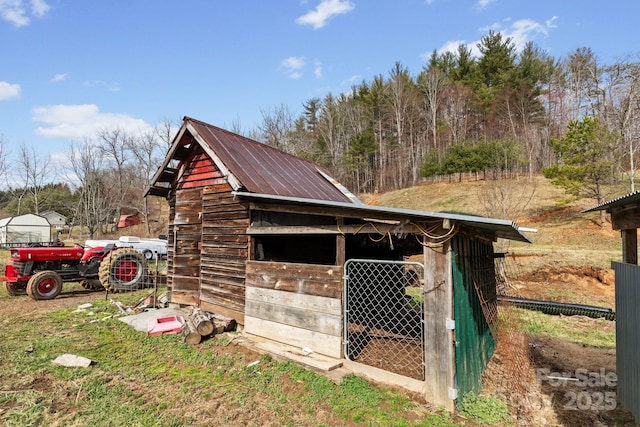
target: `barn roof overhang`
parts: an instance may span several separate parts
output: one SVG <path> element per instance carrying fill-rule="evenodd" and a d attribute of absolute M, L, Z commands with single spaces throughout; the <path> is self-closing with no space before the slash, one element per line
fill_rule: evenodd
<path fill-rule="evenodd" d="M 619 197 L 610 201 L 602 203 L 591 208 L 580 211 L 586 213 L 598 211 L 605 211 L 611 215 L 612 228 L 615 230 L 632 230 L 640 228 L 640 191 L 636 191 Z"/>
<path fill-rule="evenodd" d="M 640 191 L 636 191 L 619 197 L 615 199 L 602 203 L 580 212 L 585 213 L 604 210 L 610 213 L 618 208 L 633 206 L 640 206 Z"/>
<path fill-rule="evenodd" d="M 635 191 L 632 193 L 626 194 L 617 198 L 608 201 L 592 207 L 588 209 L 581 211 L 583 213 L 599 211 L 606 211 L 610 213 L 620 208 L 624 208 L 632 206 L 640 206 L 640 191 Z"/>
<path fill-rule="evenodd" d="M 380 221 L 396 221 L 400 223 L 417 222 L 426 222 L 436 220 L 452 223 L 456 222 L 465 227 L 472 229 L 485 236 L 529 243 L 533 242 L 526 236 L 513 221 L 496 219 L 467 214 L 440 212 L 431 212 L 360 204 L 283 196 L 234 191 L 235 196 L 251 201 L 257 209 L 272 210 L 279 210 L 284 208 L 300 213 L 319 215 L 330 215 L 347 218 L 373 219 Z"/>

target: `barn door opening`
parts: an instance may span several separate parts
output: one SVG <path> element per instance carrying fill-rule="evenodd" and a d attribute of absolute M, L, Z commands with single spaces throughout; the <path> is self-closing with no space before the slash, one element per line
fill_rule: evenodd
<path fill-rule="evenodd" d="M 424 303 L 424 267 L 421 263 L 410 262 L 352 259 L 345 262 L 344 287 L 344 352 L 347 359 L 420 380 L 424 380 Z"/>

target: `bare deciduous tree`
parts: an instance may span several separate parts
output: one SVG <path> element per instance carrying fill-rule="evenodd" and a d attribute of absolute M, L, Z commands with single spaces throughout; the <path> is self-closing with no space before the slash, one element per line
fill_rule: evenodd
<path fill-rule="evenodd" d="M 135 192 L 133 202 L 137 204 L 136 209 L 142 213 L 147 229 L 147 234 L 151 233 L 149 217 L 149 209 L 148 198 L 143 196 L 149 186 L 153 175 L 156 170 L 162 162 L 163 146 L 163 141 L 158 138 L 156 133 L 148 132 L 137 138 L 132 138 L 129 142 L 129 149 L 133 154 L 136 161 L 136 167 L 132 171 L 132 188 Z"/>
<path fill-rule="evenodd" d="M 74 189 L 78 199 L 74 212 L 73 222 L 87 227 L 90 237 L 93 238 L 96 232 L 106 224 L 110 224 L 113 220 L 115 203 L 109 179 L 105 174 L 104 159 L 104 152 L 86 139 L 80 148 L 71 146 L 68 154 L 70 163 L 69 170 L 70 175 L 68 181 L 75 183 Z"/>

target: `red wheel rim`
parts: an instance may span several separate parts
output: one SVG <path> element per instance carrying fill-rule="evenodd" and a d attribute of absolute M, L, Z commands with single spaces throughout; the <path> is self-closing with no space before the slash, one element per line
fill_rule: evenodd
<path fill-rule="evenodd" d="M 56 292 L 58 285 L 57 283 L 54 279 L 48 278 L 45 279 L 40 281 L 37 286 L 38 294 L 46 296 L 52 294 Z"/>
<path fill-rule="evenodd" d="M 138 263 L 134 261 L 129 260 L 125 260 L 118 263 L 113 271 L 116 279 L 121 282 L 129 282 L 133 280 L 137 277 L 138 273 Z"/>

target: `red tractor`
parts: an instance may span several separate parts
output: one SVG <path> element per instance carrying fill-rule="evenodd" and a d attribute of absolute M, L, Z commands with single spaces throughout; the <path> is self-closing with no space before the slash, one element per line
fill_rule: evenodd
<path fill-rule="evenodd" d="M 140 252 L 132 248 L 110 245 L 85 249 L 79 245 L 71 247 L 27 247 L 10 249 L 11 264 L 6 265 L 4 277 L 0 277 L 4 282 L 8 294 L 12 296 L 26 294 L 36 300 L 47 300 L 59 296 L 64 282 L 80 282 L 85 289 L 106 289 L 112 291 L 131 290 L 143 288 L 148 275 L 146 259 Z"/>

